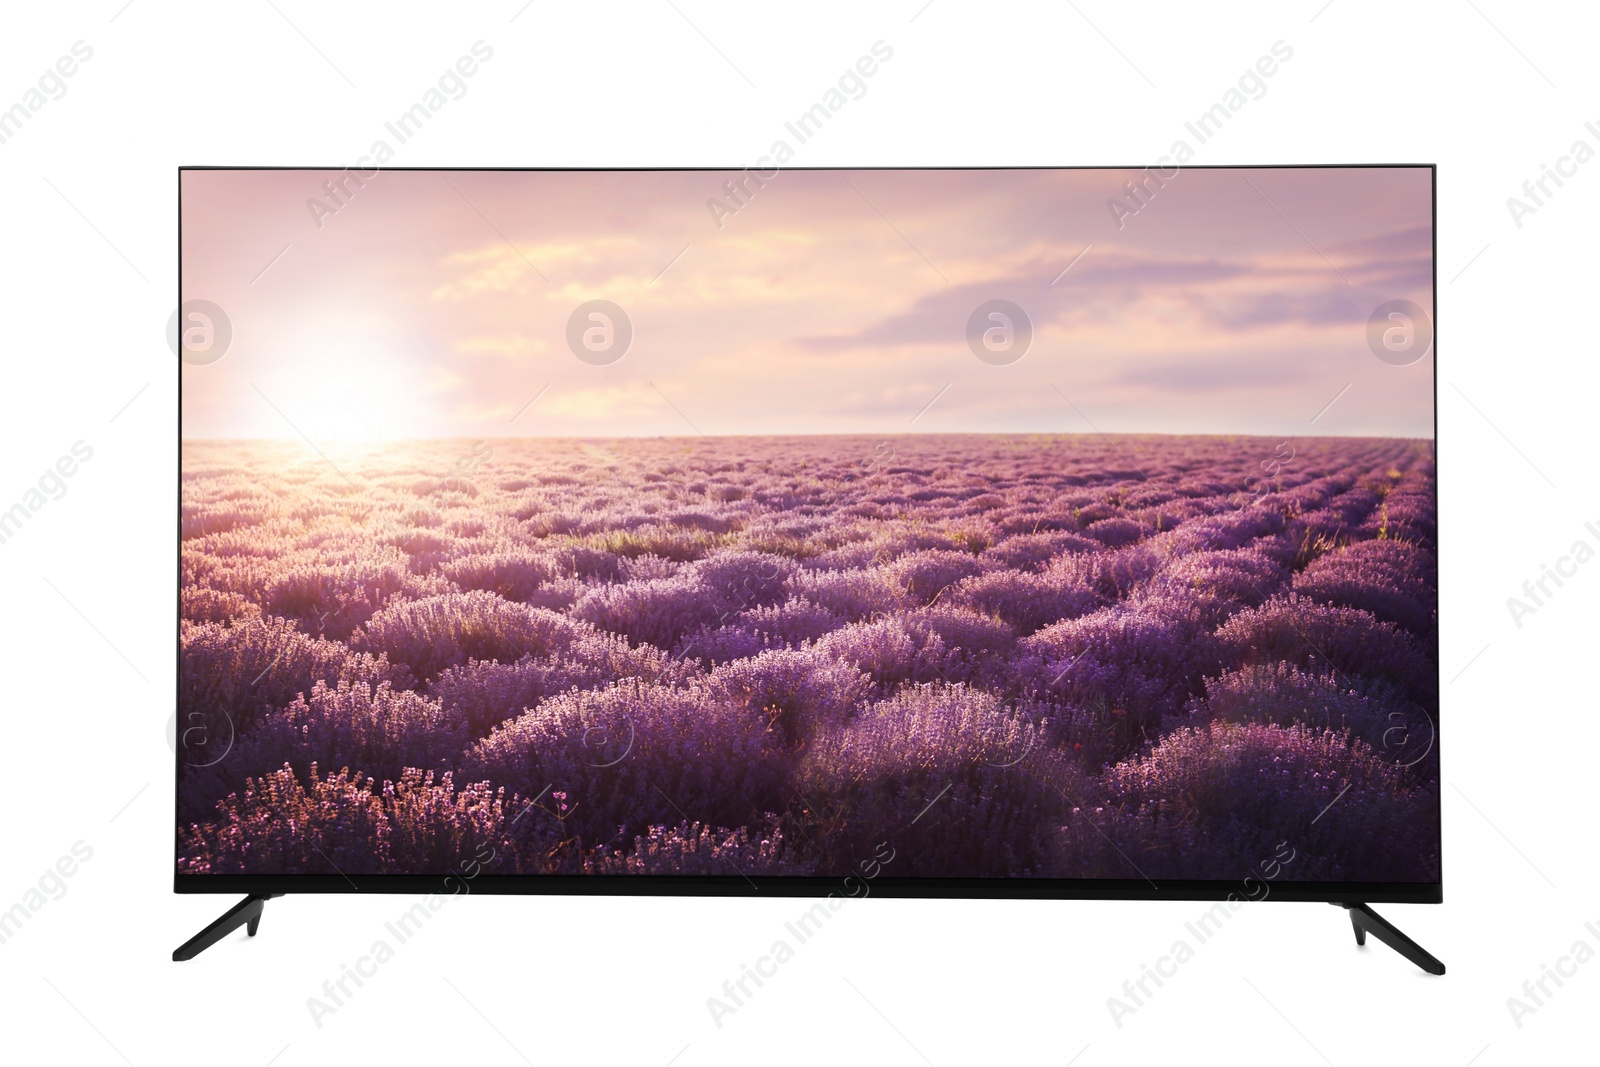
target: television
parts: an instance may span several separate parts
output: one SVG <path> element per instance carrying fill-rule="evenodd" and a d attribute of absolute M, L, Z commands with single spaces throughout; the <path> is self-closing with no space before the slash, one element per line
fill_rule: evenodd
<path fill-rule="evenodd" d="M 1444 967 L 1368 905 L 1441 901 L 1433 170 L 1432 165 L 798 169 L 767 159 L 746 169 L 480 169 L 193 167 L 180 169 L 180 296 L 169 326 L 181 387 L 175 891 L 246 896 L 173 956 L 187 959 L 243 924 L 254 935 L 266 899 L 285 893 L 569 893 L 925 897 L 1327 902 L 1434 974 Z"/>

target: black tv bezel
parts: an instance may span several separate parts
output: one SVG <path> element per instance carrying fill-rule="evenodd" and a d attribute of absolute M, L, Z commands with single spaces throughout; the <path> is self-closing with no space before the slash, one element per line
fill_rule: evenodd
<path fill-rule="evenodd" d="M 1440 880 L 1433 882 L 1267 881 L 1249 871 L 1232 880 L 1175 879 L 1158 882 L 1145 879 L 955 878 L 834 876 L 480 875 L 469 879 L 455 872 L 421 875 L 185 874 L 177 871 L 182 823 L 178 817 L 181 760 L 174 751 L 174 892 L 178 894 L 302 894 L 306 893 L 548 895 L 774 897 L 868 897 L 936 899 L 1226 901 L 1268 901 L 1442 904 L 1442 798 L 1435 797 L 1436 817 L 1440 825 Z M 1214 164 L 1181 166 L 1181 170 L 1427 169 L 1430 173 L 1431 296 L 1433 325 L 1433 445 L 1435 469 L 1435 551 L 1438 547 L 1438 304 L 1437 163 L 1308 164 Z M 380 171 L 450 173 L 491 172 L 543 173 L 666 172 L 742 173 L 747 167 L 477 167 L 381 167 Z M 1144 171 L 1154 164 L 1092 165 L 782 167 L 791 171 L 943 170 Z M 178 308 L 183 302 L 182 183 L 187 171 L 276 171 L 341 172 L 346 166 L 251 165 L 187 165 L 178 167 Z M 182 360 L 177 361 L 178 498 L 176 519 L 178 578 L 175 603 L 175 639 L 181 635 L 182 553 Z M 181 672 L 181 640 L 175 640 L 175 669 Z M 1435 749 L 1441 745 L 1440 722 L 1434 721 Z M 1434 665 L 1442 681 L 1442 663 Z"/>

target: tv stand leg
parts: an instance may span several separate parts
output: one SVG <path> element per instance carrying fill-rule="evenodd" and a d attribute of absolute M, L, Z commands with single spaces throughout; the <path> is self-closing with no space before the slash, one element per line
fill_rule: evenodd
<path fill-rule="evenodd" d="M 281 894 L 250 894 L 173 952 L 173 961 L 188 960 L 215 944 L 240 926 L 246 926 L 248 936 L 256 936 L 265 901 Z"/>
<path fill-rule="evenodd" d="M 1365 946 L 1367 932 L 1372 933 L 1376 938 L 1428 973 L 1436 975 L 1445 975 L 1445 965 L 1391 923 L 1380 916 L 1369 905 L 1358 903 L 1335 904 L 1346 909 L 1350 917 L 1357 945 Z"/>

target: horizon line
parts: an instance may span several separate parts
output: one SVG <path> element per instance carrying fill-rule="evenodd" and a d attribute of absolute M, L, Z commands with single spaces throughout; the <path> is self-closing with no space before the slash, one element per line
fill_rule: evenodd
<path fill-rule="evenodd" d="M 865 431 L 695 434 L 631 434 L 627 433 L 482 435 L 463 434 L 347 439 L 331 438 L 316 443 L 303 436 L 180 436 L 180 443 L 280 442 L 347 446 L 432 441 L 513 440 L 668 440 L 673 441 L 799 438 L 1027 437 L 1084 438 L 1129 437 L 1225 437 L 1313 439 L 1360 439 L 1435 442 L 1436 436 L 1370 433 L 1331 433 L 1303 434 L 1230 431 L 1186 432 L 1156 431 L 1075 431 L 979 430 L 918 432 L 899 431 L 869 432 Z"/>

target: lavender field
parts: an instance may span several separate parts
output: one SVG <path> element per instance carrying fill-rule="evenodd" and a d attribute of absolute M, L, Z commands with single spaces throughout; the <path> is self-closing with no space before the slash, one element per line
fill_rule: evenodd
<path fill-rule="evenodd" d="M 1287 842 L 1296 856 L 1280 878 L 1426 882 L 1438 880 L 1435 496 L 1432 442 L 1386 438 L 935 435 L 930 436 L 452 440 L 383 444 L 321 456 L 296 441 L 183 443 L 180 714 L 229 725 L 225 758 L 179 760 L 180 873 L 448 874 L 488 843 L 493 874 L 851 874 L 891 842 L 886 876 L 1241 879 Z"/>

